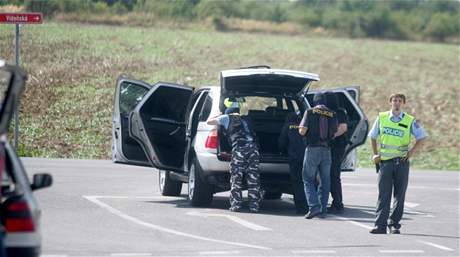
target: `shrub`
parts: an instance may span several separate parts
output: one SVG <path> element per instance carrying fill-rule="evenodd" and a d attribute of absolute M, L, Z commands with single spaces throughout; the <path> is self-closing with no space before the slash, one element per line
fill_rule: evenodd
<path fill-rule="evenodd" d="M 25 2 L 25 6 L 26 10 L 33 12 L 41 12 L 46 17 L 50 17 L 54 15 L 59 9 L 59 1 L 57 0 L 49 0 L 47 1 L 27 1 Z"/>
<path fill-rule="evenodd" d="M 447 38 L 452 36 L 457 37 L 459 32 L 458 15 L 450 15 L 446 13 L 435 13 L 431 18 L 424 32 L 425 37 L 435 41 L 444 42 Z"/>

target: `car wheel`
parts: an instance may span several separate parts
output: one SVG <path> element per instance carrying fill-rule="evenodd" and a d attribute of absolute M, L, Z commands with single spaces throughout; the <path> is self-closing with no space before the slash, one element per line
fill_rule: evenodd
<path fill-rule="evenodd" d="M 197 207 L 206 207 L 210 205 L 212 201 L 213 197 L 213 193 L 212 186 L 206 183 L 201 177 L 201 170 L 200 166 L 195 162 L 197 161 L 192 161 L 189 173 L 188 182 L 188 199 L 192 206 Z"/>
<path fill-rule="evenodd" d="M 264 197 L 264 199 L 269 200 L 274 200 L 281 199 L 282 193 L 282 192 L 277 191 L 271 192 L 265 192 Z"/>
<path fill-rule="evenodd" d="M 182 186 L 182 182 L 173 180 L 170 176 L 170 172 L 165 170 L 159 170 L 159 186 L 161 194 L 161 195 L 166 196 L 179 196 L 181 192 Z"/>

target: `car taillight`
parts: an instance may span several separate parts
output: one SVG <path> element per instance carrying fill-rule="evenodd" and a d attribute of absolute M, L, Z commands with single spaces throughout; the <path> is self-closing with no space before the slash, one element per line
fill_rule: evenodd
<path fill-rule="evenodd" d="M 205 146 L 207 148 L 213 149 L 217 149 L 218 145 L 218 134 L 216 129 L 212 130 L 211 130 L 206 139 Z"/>
<path fill-rule="evenodd" d="M 19 201 L 17 202 L 13 202 L 9 204 L 6 208 L 5 218 L 5 229 L 9 232 L 29 232 L 35 230 L 35 226 L 32 217 L 30 209 L 26 201 Z"/>

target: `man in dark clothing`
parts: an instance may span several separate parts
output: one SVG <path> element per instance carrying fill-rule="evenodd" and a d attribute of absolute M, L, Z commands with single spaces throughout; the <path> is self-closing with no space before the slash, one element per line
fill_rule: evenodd
<path fill-rule="evenodd" d="M 299 127 L 299 132 L 302 136 L 306 136 L 307 146 L 305 152 L 302 175 L 303 175 L 304 188 L 308 204 L 310 209 L 305 218 L 310 219 L 318 215 L 325 217 L 327 210 L 328 199 L 330 190 L 330 177 L 331 157 L 330 144 L 337 130 L 337 120 L 335 112 L 326 107 L 326 101 L 324 93 L 317 93 L 313 99 L 315 107 L 306 111 Z M 320 181 L 318 188 L 316 190 L 316 178 L 319 173 Z"/>
<path fill-rule="evenodd" d="M 258 170 L 259 162 L 259 151 L 256 142 L 256 136 L 249 122 L 239 114 L 239 108 L 235 107 L 231 107 L 226 110 L 224 115 L 220 115 L 216 117 L 208 119 L 207 123 L 210 125 L 219 125 L 224 131 L 224 133 L 229 140 L 232 147 L 232 157 L 230 165 L 230 181 L 231 185 L 230 198 L 230 211 L 237 212 L 241 210 L 243 202 L 242 196 L 243 178 L 245 174 L 248 188 L 249 208 L 249 212 L 258 212 L 260 203 L 262 196 L 260 188 L 260 175 Z"/>
<path fill-rule="evenodd" d="M 345 148 L 348 143 L 347 135 L 348 125 L 348 118 L 346 110 L 340 107 L 338 98 L 336 94 L 332 92 L 327 92 L 326 95 L 327 102 L 330 109 L 336 112 L 337 116 L 338 127 L 331 145 L 331 188 L 330 190 L 333 200 L 330 207 L 328 208 L 328 212 L 335 213 L 342 213 L 344 209 L 342 194 L 341 177 L 341 166 L 344 156 Z"/>
<path fill-rule="evenodd" d="M 305 195 L 304 187 L 302 179 L 302 169 L 305 150 L 306 145 L 305 138 L 300 135 L 298 131 L 301 118 L 297 113 L 290 113 L 287 118 L 281 132 L 279 139 L 279 149 L 283 152 L 287 152 L 289 157 L 290 177 L 293 190 L 294 200 L 297 214 L 306 214 L 308 207 Z"/>

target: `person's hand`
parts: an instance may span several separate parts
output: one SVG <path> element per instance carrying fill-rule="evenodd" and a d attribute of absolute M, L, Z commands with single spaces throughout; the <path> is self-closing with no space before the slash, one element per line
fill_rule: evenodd
<path fill-rule="evenodd" d="M 404 161 L 404 162 L 409 160 L 412 156 L 412 151 L 408 151 L 407 155 L 401 159 Z"/>
<path fill-rule="evenodd" d="M 381 160 L 381 158 L 379 154 L 375 154 L 377 155 L 373 155 L 372 160 L 374 163 L 375 164 L 379 164 Z"/>

